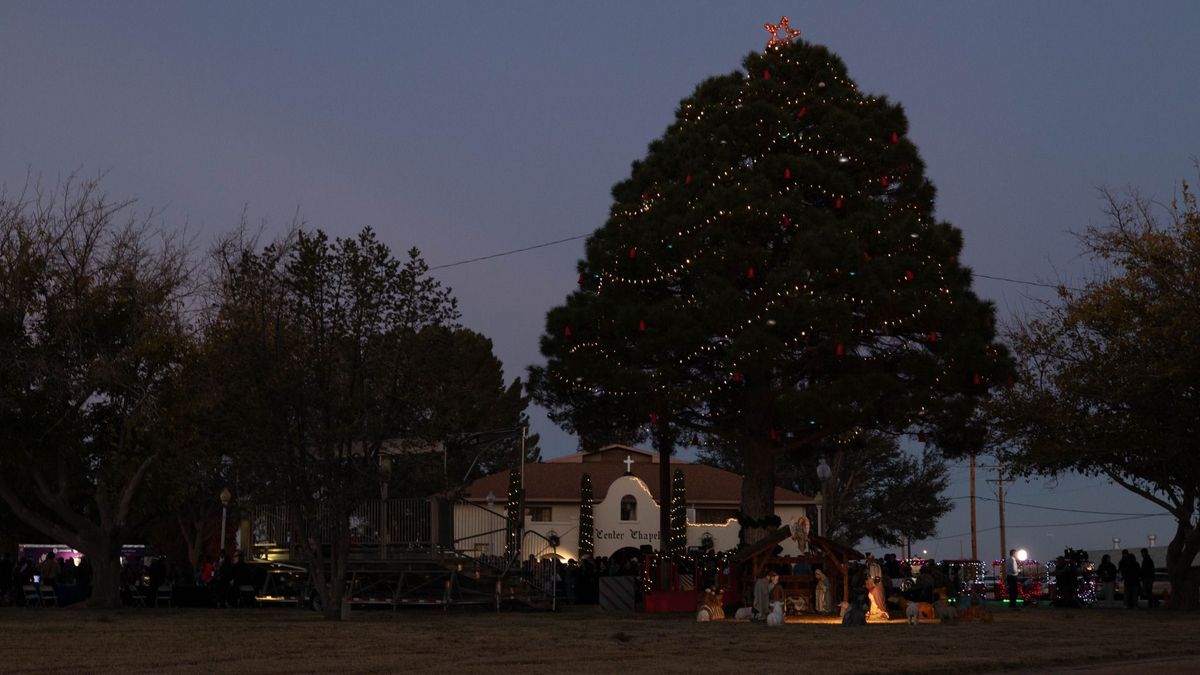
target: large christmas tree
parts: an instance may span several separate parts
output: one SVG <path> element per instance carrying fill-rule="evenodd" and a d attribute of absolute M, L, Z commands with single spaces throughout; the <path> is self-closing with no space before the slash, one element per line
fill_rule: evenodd
<path fill-rule="evenodd" d="M 1009 373 L 1009 356 L 994 343 L 993 308 L 972 294 L 970 272 L 959 264 L 961 232 L 934 217 L 934 192 L 898 104 L 859 92 L 839 58 L 823 47 L 800 40 L 783 21 L 764 50 L 745 57 L 744 70 L 706 80 L 680 104 L 675 121 L 613 190 L 614 202 L 608 222 L 588 239 L 577 290 L 550 312 L 541 346 L 548 364 L 530 371 L 534 396 L 559 424 L 585 438 L 633 437 L 647 428 L 664 457 L 677 444 L 702 444 L 735 455 L 744 469 L 742 521 L 752 542 L 774 523 L 775 460 L 782 452 L 809 459 L 865 430 L 918 434 L 955 452 L 973 450 L 967 430 L 978 398 Z"/>

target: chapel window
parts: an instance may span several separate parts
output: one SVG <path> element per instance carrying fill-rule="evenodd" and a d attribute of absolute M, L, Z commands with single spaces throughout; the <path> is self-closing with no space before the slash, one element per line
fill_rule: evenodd
<path fill-rule="evenodd" d="M 637 521 L 637 501 L 635 497 L 631 495 L 626 495 L 621 500 L 620 505 L 621 521 Z"/>

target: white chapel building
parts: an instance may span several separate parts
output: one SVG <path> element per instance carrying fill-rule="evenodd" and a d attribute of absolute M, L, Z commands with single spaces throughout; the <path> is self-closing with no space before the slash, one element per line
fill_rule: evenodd
<path fill-rule="evenodd" d="M 591 476 L 593 493 L 594 557 L 609 557 L 624 549 L 639 549 L 646 544 L 659 550 L 659 465 L 657 453 L 622 445 L 610 445 L 595 451 L 581 452 L 524 466 L 525 528 L 559 541 L 554 551 L 562 560 L 579 559 L 579 531 L 582 477 L 585 473 Z M 670 467 L 673 478 L 676 469 L 683 471 L 687 510 L 687 545 L 701 548 L 707 540 L 718 551 L 737 547 L 740 527 L 735 519 L 741 497 L 742 477 L 729 471 L 672 457 Z M 496 530 L 503 516 L 511 472 L 503 471 L 476 480 L 464 489 L 463 502 L 454 507 L 455 538 L 461 547 L 482 554 L 498 554 L 504 551 L 504 533 Z M 813 498 L 782 488 L 775 488 L 775 511 L 785 525 L 803 513 L 810 519 L 815 534 L 816 517 Z M 527 536 L 521 557 L 550 555 L 543 543 Z M 784 554 L 795 555 L 795 544 L 790 539 L 783 542 Z"/>

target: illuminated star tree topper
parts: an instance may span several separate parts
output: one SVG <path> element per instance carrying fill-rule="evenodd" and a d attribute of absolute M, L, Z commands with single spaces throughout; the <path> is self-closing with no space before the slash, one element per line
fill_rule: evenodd
<path fill-rule="evenodd" d="M 767 44 L 767 48 L 789 44 L 800 35 L 800 30 L 791 28 L 787 16 L 783 16 L 778 24 L 765 23 L 764 28 L 771 36 Z"/>

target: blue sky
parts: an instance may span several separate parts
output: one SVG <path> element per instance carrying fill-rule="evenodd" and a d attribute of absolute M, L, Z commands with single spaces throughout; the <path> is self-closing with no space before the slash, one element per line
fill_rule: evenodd
<path fill-rule="evenodd" d="M 902 102 L 938 193 L 938 214 L 965 232 L 964 261 L 980 274 L 1036 281 L 1077 280 L 1088 272 L 1071 233 L 1103 220 L 1097 187 L 1132 188 L 1168 201 L 1200 152 L 1200 51 L 1195 49 L 1200 3 L 1192 2 L 705 2 L 320 3 L 302 2 L 8 2 L 0 5 L 0 179 L 11 188 L 23 184 L 30 168 L 48 184 L 70 171 L 106 172 L 108 192 L 163 211 L 165 224 L 186 227 L 200 243 L 235 226 L 243 212 L 275 234 L 298 214 L 311 225 L 342 236 L 371 224 L 397 251 L 416 245 L 433 266 L 589 232 L 604 223 L 612 187 L 670 122 L 676 105 L 703 78 L 736 70 L 742 57 L 766 42 L 762 24 L 786 14 L 805 37 L 838 51 L 862 89 Z M 544 313 L 572 289 L 581 241 L 437 272 L 461 299 L 464 324 L 491 336 L 511 378 L 535 360 Z M 1119 535 L 1127 545 L 1170 538 L 1170 520 L 1162 517 L 1062 527 L 1058 524 L 1117 518 L 1014 506 L 1008 511 L 1009 539 L 1044 557 L 1066 546 L 1097 548 Z M 1152 513 L 1152 506 L 1100 480 L 1070 476 L 1051 488 L 1044 480 L 1012 486 L 1010 500 L 1042 506 L 1121 513 Z M 1033 311 L 1044 289 L 979 278 L 976 290 L 996 301 L 1001 319 Z M 539 416 L 535 424 L 549 455 L 571 451 L 574 442 Z M 939 557 L 955 557 L 970 540 L 954 536 L 920 545 Z M 942 536 L 968 531 L 965 500 L 942 524 Z M 996 526 L 995 503 L 980 502 L 980 528 Z M 999 554 L 995 531 L 980 535 L 982 555 Z M 966 495 L 965 468 L 957 467 L 950 497 Z"/>

